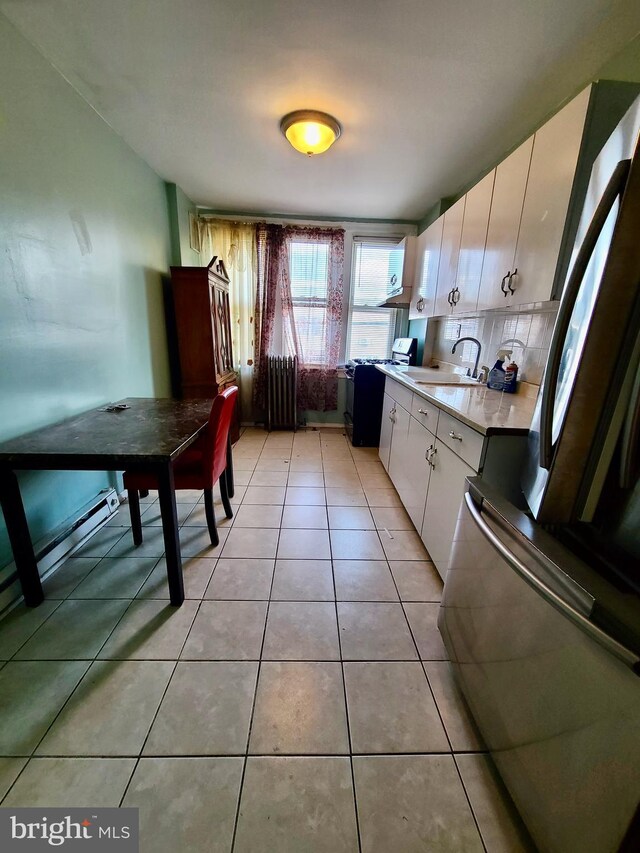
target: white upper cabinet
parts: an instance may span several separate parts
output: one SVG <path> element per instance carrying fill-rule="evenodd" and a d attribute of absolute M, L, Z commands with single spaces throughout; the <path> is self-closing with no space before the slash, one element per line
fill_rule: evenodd
<path fill-rule="evenodd" d="M 403 238 L 400 244 L 403 249 L 403 261 L 402 286 L 404 294 L 409 294 L 412 290 L 415 274 L 417 238 L 411 234 Z"/>
<path fill-rule="evenodd" d="M 508 283 L 509 296 L 504 300 L 509 304 L 525 304 L 551 299 L 554 280 L 584 128 L 591 90 L 589 86 L 535 133 L 531 162 L 514 264 L 515 273 Z"/>
<path fill-rule="evenodd" d="M 474 311 L 477 305 L 489 220 L 495 174 L 494 170 L 471 189 L 466 195 L 461 241 L 453 301 L 455 311 Z"/>
<path fill-rule="evenodd" d="M 410 306 L 409 319 L 417 319 L 434 315 L 438 273 L 444 222 L 444 217 L 440 217 L 417 237 L 416 262 L 412 300 Z"/>
<path fill-rule="evenodd" d="M 449 313 L 454 309 L 453 292 L 455 288 L 464 214 L 465 198 L 464 196 L 445 212 L 437 284 L 435 315 L 443 315 Z"/>
<path fill-rule="evenodd" d="M 586 88 L 513 152 L 420 236 L 414 290 L 410 317 L 446 315 L 528 304 L 557 298 L 576 222 L 582 206 L 582 184 L 586 185 L 599 138 L 607 138 L 634 94 L 615 81 L 601 81 Z"/>
<path fill-rule="evenodd" d="M 496 168 L 486 245 L 477 308 L 481 309 L 501 307 L 506 304 L 508 291 L 507 284 L 510 275 L 514 270 L 514 261 L 534 138 L 530 137 L 501 163 Z"/>

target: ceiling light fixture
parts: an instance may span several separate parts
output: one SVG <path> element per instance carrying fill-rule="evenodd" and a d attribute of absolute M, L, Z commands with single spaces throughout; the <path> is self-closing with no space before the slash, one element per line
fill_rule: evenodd
<path fill-rule="evenodd" d="M 341 126 L 335 118 L 323 112 L 312 110 L 298 110 L 285 115 L 280 122 L 280 129 L 294 149 L 309 156 L 321 153 L 329 149 L 341 134 Z"/>

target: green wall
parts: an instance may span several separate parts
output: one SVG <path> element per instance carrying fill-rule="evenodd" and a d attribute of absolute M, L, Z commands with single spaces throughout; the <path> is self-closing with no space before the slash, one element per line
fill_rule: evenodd
<path fill-rule="evenodd" d="M 331 425 L 344 423 L 344 413 L 346 406 L 346 378 L 338 377 L 338 396 L 337 409 L 333 411 L 324 411 L 306 410 L 301 413 L 306 423 L 311 424 L 324 424 Z"/>
<path fill-rule="evenodd" d="M 602 79 L 615 80 L 640 83 L 640 33 L 626 45 L 625 48 L 605 63 L 600 69 L 597 76 L 598 79 Z"/>
<path fill-rule="evenodd" d="M 162 294 L 162 276 L 167 274 L 171 251 L 166 191 L 163 181 L 116 135 L 32 46 L 0 14 L 0 268 L 0 441 L 123 396 L 169 395 L 169 378 Z M 32 538 L 36 541 L 71 516 L 111 480 L 106 473 L 57 473 L 31 473 L 22 478 Z M 0 567 L 13 559 L 0 514 Z"/>
<path fill-rule="evenodd" d="M 175 183 L 167 183 L 166 188 L 171 234 L 171 264 L 178 266 L 199 266 L 204 264 L 200 254 L 192 249 L 190 243 L 190 231 L 189 214 L 197 215 L 197 207 Z"/>

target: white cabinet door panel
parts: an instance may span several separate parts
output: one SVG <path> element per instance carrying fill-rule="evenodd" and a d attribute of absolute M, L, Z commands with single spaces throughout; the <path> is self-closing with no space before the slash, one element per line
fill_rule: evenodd
<path fill-rule="evenodd" d="M 451 312 L 452 306 L 448 297 L 451 291 L 455 287 L 464 213 L 465 196 L 456 202 L 444 215 L 443 232 L 438 273 L 435 315 L 444 315 Z"/>
<path fill-rule="evenodd" d="M 489 219 L 495 173 L 495 169 L 466 193 L 466 199 L 459 257 L 456 280 L 456 286 L 459 292 L 459 297 L 456 293 L 454 311 L 476 311 Z"/>
<path fill-rule="evenodd" d="M 409 471 L 410 465 L 407 456 L 407 440 L 411 416 L 402 406 L 396 403 L 395 410 L 388 473 L 402 501 L 407 488 L 411 475 Z"/>
<path fill-rule="evenodd" d="M 436 452 L 433 457 L 421 536 L 424 543 L 441 577 L 445 579 L 460 504 L 463 498 L 466 477 L 474 475 L 475 471 L 439 440 L 436 440 Z"/>
<path fill-rule="evenodd" d="M 380 439 L 379 448 L 379 457 L 386 471 L 388 471 L 393 425 L 393 410 L 395 406 L 395 402 L 386 392 L 384 396 Z"/>
<path fill-rule="evenodd" d="M 535 134 L 530 168 L 514 265 L 518 272 L 511 282 L 511 287 L 514 291 L 506 300 L 508 304 L 526 304 L 550 299 L 578 159 L 591 88 L 587 87 Z"/>
<path fill-rule="evenodd" d="M 422 528 L 422 524 L 431 468 L 428 464 L 426 458 L 428 448 L 435 446 L 435 437 L 413 417 L 411 416 L 409 426 L 406 448 L 407 468 L 410 475 L 407 479 L 407 483 L 401 496 L 404 506 L 419 534 Z"/>
<path fill-rule="evenodd" d="M 481 309 L 501 307 L 507 304 L 504 285 L 500 286 L 507 273 L 513 272 L 515 254 L 533 145 L 533 135 L 497 166 L 488 229 L 477 308 Z"/>
<path fill-rule="evenodd" d="M 418 238 L 416 264 L 416 274 L 414 282 L 414 291 L 409 314 L 410 319 L 434 316 L 438 274 L 443 232 L 444 216 L 441 216 L 426 229 Z"/>

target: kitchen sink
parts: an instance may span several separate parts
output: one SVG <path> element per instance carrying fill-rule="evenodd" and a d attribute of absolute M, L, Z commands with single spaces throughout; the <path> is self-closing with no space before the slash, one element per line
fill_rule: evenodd
<path fill-rule="evenodd" d="M 463 374 L 447 371 L 440 369 L 413 367 L 394 367 L 392 369 L 401 376 L 403 376 L 419 385 L 478 385 L 477 380 Z"/>

